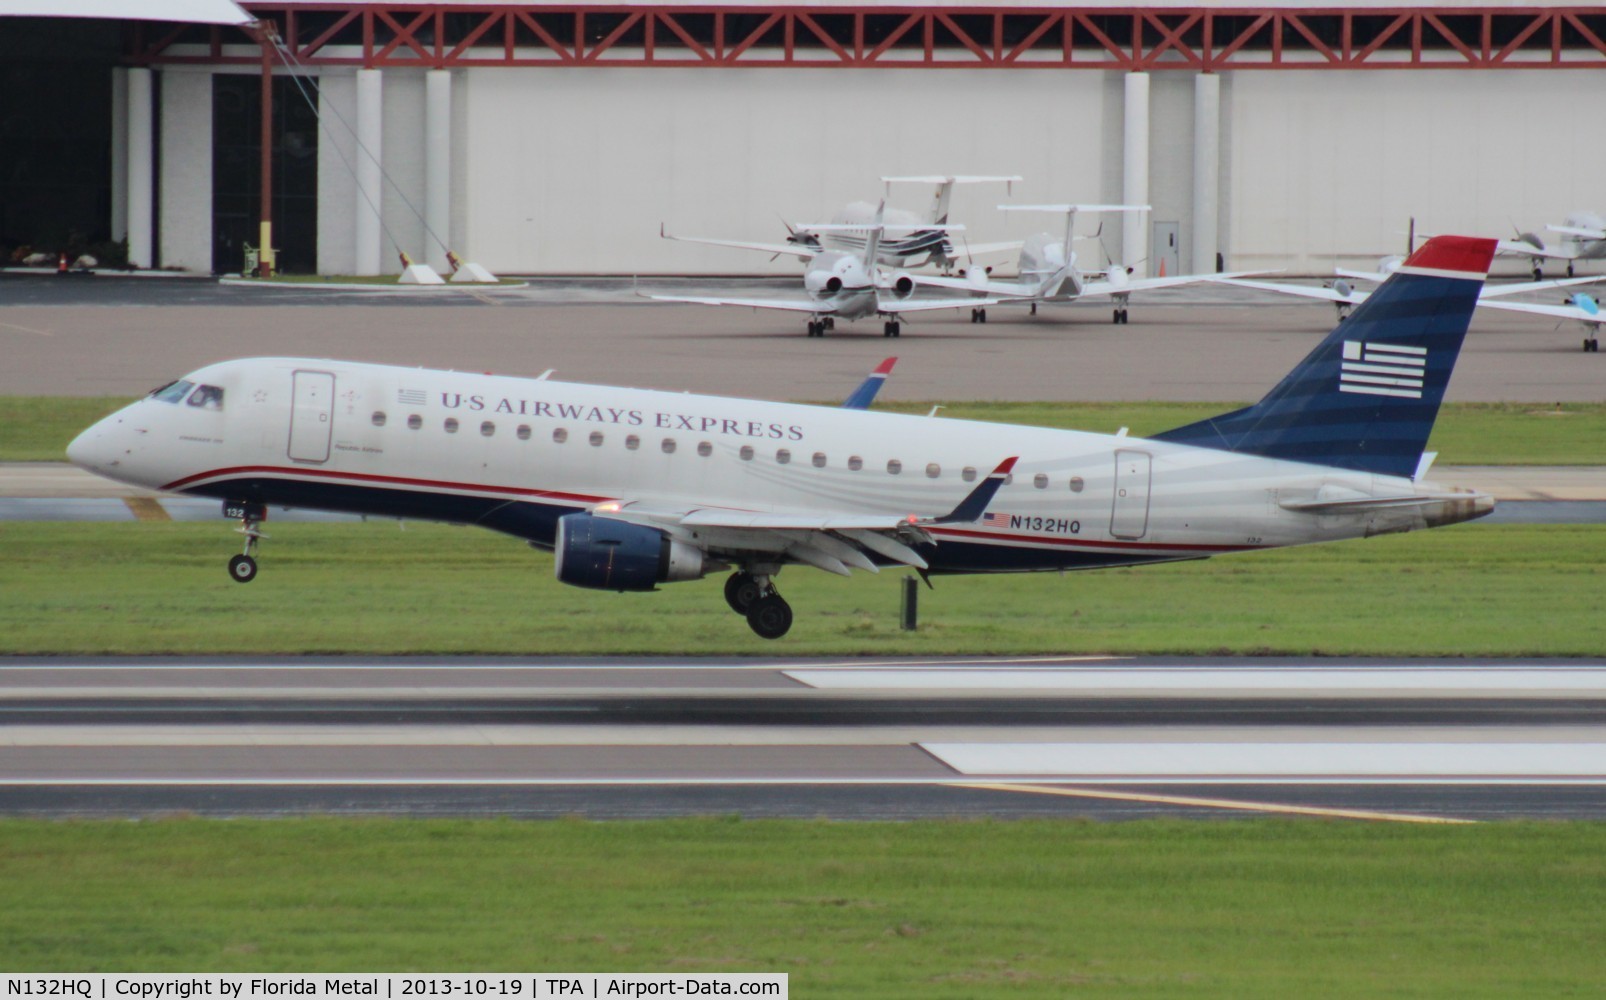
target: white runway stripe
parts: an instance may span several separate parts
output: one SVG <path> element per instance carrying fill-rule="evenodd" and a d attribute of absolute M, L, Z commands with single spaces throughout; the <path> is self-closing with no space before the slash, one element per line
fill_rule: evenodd
<path fill-rule="evenodd" d="M 1384 666 L 1347 668 L 1212 668 L 926 669 L 787 669 L 785 675 L 801 683 L 827 690 L 1009 691 L 1056 692 L 1108 695 L 1112 694 L 1280 696 L 1292 692 L 1350 697 L 1381 693 L 1392 696 L 1501 695 L 1528 692 L 1561 696 L 1606 695 L 1606 667 L 1396 668 Z"/>

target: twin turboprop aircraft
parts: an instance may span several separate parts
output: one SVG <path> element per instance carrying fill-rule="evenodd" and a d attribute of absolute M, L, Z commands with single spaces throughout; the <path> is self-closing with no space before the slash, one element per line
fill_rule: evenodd
<path fill-rule="evenodd" d="M 906 566 L 926 575 L 1083 569 L 1170 561 L 1432 527 L 1477 518 L 1493 509 L 1491 496 L 1427 483 L 1423 452 L 1496 246 L 1494 240 L 1444 236 L 1432 238 L 1257 404 L 1146 439 L 868 411 L 303 358 L 254 358 L 209 365 L 94 424 L 69 445 L 73 463 L 123 483 L 218 499 L 247 532 L 246 552 L 230 561 L 231 576 L 243 582 L 257 575 L 253 552 L 269 505 L 480 525 L 555 551 L 555 576 L 571 586 L 638 592 L 729 570 L 724 598 L 760 637 L 786 634 L 794 616 L 774 583 L 786 566 L 807 565 L 838 574 Z"/>

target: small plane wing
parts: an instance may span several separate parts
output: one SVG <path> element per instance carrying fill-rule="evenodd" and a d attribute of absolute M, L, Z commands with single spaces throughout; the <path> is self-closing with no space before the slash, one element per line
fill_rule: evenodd
<path fill-rule="evenodd" d="M 842 512 L 788 513 L 705 507 L 664 508 L 648 502 L 611 501 L 592 508 L 593 515 L 649 525 L 668 531 L 710 553 L 766 551 L 844 576 L 854 567 L 876 573 L 879 568 L 867 554 L 879 555 L 892 562 L 924 569 L 929 565 L 912 546 L 916 544 L 935 544 L 935 539 L 923 529 L 932 525 L 974 522 L 980 518 L 1018 460 L 1012 456 L 1002 462 L 946 515 L 856 513 Z"/>
<path fill-rule="evenodd" d="M 1606 318 L 1597 305 L 1594 311 L 1575 303 L 1564 305 L 1552 305 L 1535 303 L 1497 302 L 1480 302 L 1480 304 L 1494 309 L 1538 315 L 1564 320 L 1571 320 L 1594 325 L 1606 324 Z"/>
<path fill-rule="evenodd" d="M 962 251 L 962 256 L 970 258 L 1001 253 L 1018 252 L 1024 245 L 1024 241 L 1020 240 L 988 243 L 973 243 L 963 242 L 956 249 Z"/>
<path fill-rule="evenodd" d="M 653 300 L 718 306 L 744 306 L 757 309 L 768 309 L 826 315 L 836 312 L 836 306 L 828 301 L 811 299 L 760 298 L 731 298 L 664 295 L 655 294 L 644 296 Z"/>
<path fill-rule="evenodd" d="M 894 297 L 880 296 L 878 300 L 878 312 L 890 314 L 902 314 L 946 309 L 977 308 L 1014 302 L 1019 300 L 1006 296 L 999 296 L 984 298 L 898 299 Z"/>
<path fill-rule="evenodd" d="M 1351 291 L 1345 294 L 1333 288 L 1247 280 L 1235 278 L 1227 281 L 1228 284 L 1277 293 L 1317 299 L 1330 302 L 1352 305 L 1357 305 L 1369 297 L 1370 293 L 1365 291 Z"/>
<path fill-rule="evenodd" d="M 1527 292 L 1557 289 L 1568 286 L 1600 282 L 1606 280 L 1606 276 L 1587 276 L 1581 277 L 1491 285 L 1486 283 L 1480 295 L 1480 303 L 1490 299 L 1500 298 Z"/>
<path fill-rule="evenodd" d="M 1577 258 L 1576 254 L 1567 250 L 1547 248 L 1522 240 L 1498 240 L 1497 245 L 1497 252 L 1501 254 L 1553 259 L 1572 260 Z"/>
<path fill-rule="evenodd" d="M 864 381 L 842 404 L 843 408 L 865 410 L 869 407 L 889 376 L 897 360 L 897 357 L 889 357 L 881 362 L 868 376 Z"/>
<path fill-rule="evenodd" d="M 661 223 L 660 238 L 696 244 L 756 251 L 779 255 L 793 256 L 804 261 L 810 261 L 821 252 L 820 248 L 800 243 L 770 243 L 737 241 L 678 236 L 667 232 L 666 227 Z"/>
<path fill-rule="evenodd" d="M 1606 230 L 1592 228 L 1561 225 L 1548 225 L 1544 227 L 1549 231 L 1594 240 L 1606 240 Z"/>
<path fill-rule="evenodd" d="M 1111 295 L 1198 283 L 1224 283 L 1254 285 L 1238 280 L 1246 276 L 1269 273 L 1262 271 L 1247 271 L 1129 279 L 1123 282 L 1095 281 L 1086 283 L 1079 297 Z M 1270 287 L 1272 283 L 1261 283 Z"/>

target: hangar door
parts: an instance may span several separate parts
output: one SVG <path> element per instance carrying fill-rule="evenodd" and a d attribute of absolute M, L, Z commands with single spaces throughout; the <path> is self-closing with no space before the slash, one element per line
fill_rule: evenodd
<path fill-rule="evenodd" d="M 297 370 L 293 374 L 293 396 L 288 454 L 292 461 L 320 463 L 326 461 L 330 456 L 335 376 L 326 372 Z"/>
<path fill-rule="evenodd" d="M 1131 450 L 1118 450 L 1115 454 L 1115 474 L 1111 532 L 1114 537 L 1128 540 L 1141 538 L 1146 532 L 1148 515 L 1151 474 L 1151 457 L 1148 453 Z"/>

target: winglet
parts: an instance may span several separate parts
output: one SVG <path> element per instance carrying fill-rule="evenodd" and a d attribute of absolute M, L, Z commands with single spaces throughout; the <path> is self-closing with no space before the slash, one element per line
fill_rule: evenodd
<path fill-rule="evenodd" d="M 881 362 L 844 402 L 843 408 L 862 410 L 868 409 L 892 370 L 897 360 L 897 357 L 889 357 Z"/>
<path fill-rule="evenodd" d="M 1018 456 L 1006 458 L 962 501 L 948 514 L 935 519 L 932 523 L 967 523 L 979 520 L 999 489 L 1004 483 L 1018 460 Z"/>

